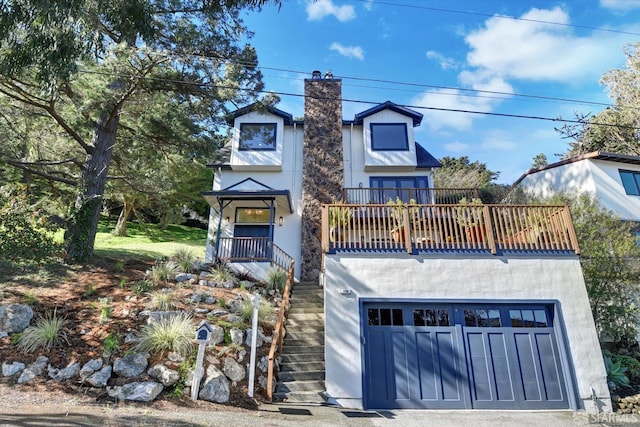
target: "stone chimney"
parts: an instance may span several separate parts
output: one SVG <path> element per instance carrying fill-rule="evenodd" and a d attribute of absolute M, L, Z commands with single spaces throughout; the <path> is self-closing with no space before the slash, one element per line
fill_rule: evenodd
<path fill-rule="evenodd" d="M 321 204 L 330 203 L 340 197 L 343 184 L 342 107 L 341 79 L 334 78 L 330 72 L 326 73 L 324 79 L 319 71 L 314 71 L 311 79 L 305 79 L 304 138 L 303 172 L 302 255 L 301 277 L 302 281 L 318 281 L 321 268 Z"/>

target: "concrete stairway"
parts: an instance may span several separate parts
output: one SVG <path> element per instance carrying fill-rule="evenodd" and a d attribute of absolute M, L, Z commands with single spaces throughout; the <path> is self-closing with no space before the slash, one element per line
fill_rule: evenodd
<path fill-rule="evenodd" d="M 290 402 L 324 403 L 325 382 L 324 341 L 324 308 L 323 289 L 315 282 L 303 282 L 294 286 L 286 328 L 287 332 L 285 338 L 281 356 L 280 371 L 277 376 L 277 383 L 274 395 L 276 400 Z"/>

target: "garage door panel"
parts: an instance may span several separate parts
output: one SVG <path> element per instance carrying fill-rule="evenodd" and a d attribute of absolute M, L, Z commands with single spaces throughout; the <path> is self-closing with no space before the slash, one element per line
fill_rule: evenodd
<path fill-rule="evenodd" d="M 436 305 L 404 303 L 376 304 L 364 305 L 364 312 L 381 313 L 378 317 L 370 317 L 370 323 L 365 326 L 365 404 L 367 408 L 425 408 L 442 409 L 467 408 L 490 409 L 563 409 L 569 406 L 553 323 L 553 315 L 548 306 L 536 305 L 476 304 Z"/>
<path fill-rule="evenodd" d="M 523 395 L 525 401 L 542 401 L 542 396 L 535 354 L 537 352 L 536 347 L 532 341 L 532 333 L 515 333 L 514 338 L 520 376 L 522 383 Z"/>
<path fill-rule="evenodd" d="M 565 399 L 562 384 L 562 378 L 560 374 L 560 367 L 558 364 L 558 356 L 554 344 L 555 340 L 551 333 L 537 333 L 535 336 L 538 351 L 537 352 L 539 358 L 542 377 L 541 383 L 544 387 L 545 395 L 546 400 L 557 401 Z"/>
<path fill-rule="evenodd" d="M 392 352 L 392 359 L 389 361 L 392 363 L 393 373 L 389 386 L 391 387 L 390 394 L 393 399 L 411 399 L 410 384 L 410 373 L 417 373 L 417 366 L 409 361 L 409 357 L 405 334 L 401 329 L 400 331 L 393 331 L 389 332 L 389 338 L 391 342 Z"/>

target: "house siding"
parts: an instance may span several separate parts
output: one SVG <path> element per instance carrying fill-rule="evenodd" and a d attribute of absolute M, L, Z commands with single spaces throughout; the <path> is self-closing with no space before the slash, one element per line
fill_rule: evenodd
<path fill-rule="evenodd" d="M 564 336 L 558 340 L 561 344 L 572 407 L 596 412 L 592 398 L 592 388 L 603 406 L 598 410 L 611 411 L 611 406 L 604 367 L 578 258 L 573 256 L 559 257 L 457 257 L 377 256 L 369 254 L 365 256 L 351 255 L 325 255 L 325 292 L 326 330 L 325 334 L 326 386 L 330 401 L 349 407 L 363 408 L 363 359 L 362 352 L 360 306 L 363 300 L 425 301 L 454 303 L 477 302 L 556 302 Z"/>

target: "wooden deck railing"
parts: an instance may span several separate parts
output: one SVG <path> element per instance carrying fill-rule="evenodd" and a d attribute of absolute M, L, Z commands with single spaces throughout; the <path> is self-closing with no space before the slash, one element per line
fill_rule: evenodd
<path fill-rule="evenodd" d="M 282 301 L 278 316 L 268 357 L 267 388 L 266 392 L 269 401 L 273 401 L 273 389 L 275 374 L 275 358 L 282 348 L 284 340 L 286 322 L 289 308 L 290 308 L 290 297 L 294 282 L 294 263 L 292 260 L 288 273 L 287 279 L 284 290 L 283 290 Z"/>
<path fill-rule="evenodd" d="M 455 251 L 466 250 L 485 251 L 495 254 L 499 251 L 571 251 L 580 253 L 568 206 L 516 205 L 480 205 L 464 204 L 432 205 L 415 204 L 391 205 L 369 204 L 333 204 L 322 206 L 322 247 L 325 252 L 340 251 L 405 251 L 410 254 L 419 251 Z"/>
<path fill-rule="evenodd" d="M 413 200 L 417 204 L 455 204 L 464 198 L 471 200 L 479 197 L 479 193 L 477 189 L 467 188 L 342 188 L 342 202 L 353 204 L 386 204 L 389 200 L 396 201 L 398 198 L 407 203 Z"/>

